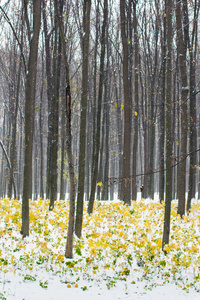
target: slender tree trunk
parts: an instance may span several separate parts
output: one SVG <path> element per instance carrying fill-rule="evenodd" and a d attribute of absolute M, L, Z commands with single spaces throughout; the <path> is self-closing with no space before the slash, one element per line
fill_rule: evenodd
<path fill-rule="evenodd" d="M 109 20 L 107 23 L 106 35 L 107 53 L 107 63 L 105 72 L 104 89 L 104 114 L 103 112 L 105 119 L 105 145 L 104 150 L 105 148 L 104 156 L 105 154 L 104 165 L 103 183 L 102 190 L 102 194 L 101 199 L 103 200 L 107 200 L 109 199 L 108 186 L 108 181 L 110 165 L 109 154 L 109 150 L 110 130 L 110 97 L 110 89 L 111 83 L 109 74 L 110 66 L 110 46 L 108 43 L 108 32 Z"/>
<path fill-rule="evenodd" d="M 156 16 L 155 33 L 155 53 L 154 60 L 153 73 L 151 77 L 151 82 L 150 101 L 151 105 L 150 112 L 150 124 L 149 137 L 150 135 L 149 142 L 149 159 L 150 157 L 149 168 L 150 173 L 149 180 L 149 195 L 151 199 L 154 199 L 154 179 L 155 175 L 153 174 L 154 172 L 155 158 L 155 151 L 156 147 L 155 142 L 156 144 L 155 134 L 156 114 L 155 103 L 155 99 L 156 89 L 155 84 L 156 80 L 157 70 L 158 58 L 157 60 L 158 52 L 158 16 Z"/>
<path fill-rule="evenodd" d="M 40 140 L 40 152 L 41 150 L 40 157 L 40 196 L 43 200 L 44 198 L 44 173 L 43 175 L 44 169 L 44 158 L 43 150 L 44 152 L 43 141 L 43 81 L 42 84 L 40 95 L 40 100 L 39 117 L 39 122 Z"/>
<path fill-rule="evenodd" d="M 165 106 L 166 86 L 166 42 L 165 44 L 166 38 L 166 17 L 164 17 L 164 22 L 163 20 L 164 25 L 163 34 L 162 49 L 162 78 L 161 97 L 160 117 L 160 171 L 161 169 L 160 176 L 160 182 L 159 192 L 160 202 L 164 200 L 165 188 L 165 174 L 164 170 L 165 164 Z"/>
<path fill-rule="evenodd" d="M 49 205 L 49 210 L 53 210 L 54 206 L 54 203 L 57 199 L 57 162 L 58 140 L 58 85 L 57 87 L 58 81 L 58 67 L 57 63 L 58 49 L 57 45 L 58 43 L 58 28 L 56 16 L 55 17 L 55 30 L 53 58 L 53 96 L 51 100 L 50 120 L 50 124 L 49 128 L 51 139 L 49 145 L 50 149 L 49 150 L 49 178 L 48 176 L 49 182 L 48 181 L 49 189 L 48 187 L 49 193 L 50 202 Z"/>
<path fill-rule="evenodd" d="M 190 58 L 190 88 L 189 86 L 190 92 L 190 139 L 189 150 L 192 154 L 190 155 L 189 178 L 188 194 L 187 209 L 188 213 L 191 208 L 191 201 L 195 196 L 195 190 L 197 173 L 195 167 L 197 164 L 197 155 L 195 151 L 197 148 L 197 118 L 196 111 L 197 113 L 196 100 L 196 61 L 197 57 L 196 56 L 197 34 L 197 23 L 200 5 L 197 6 L 197 1 L 195 1 L 194 12 L 194 22 L 191 41 L 190 40 L 189 29 L 188 10 L 186 0 L 184 7 L 184 12 L 186 16 L 186 21 L 188 25 L 186 27 L 186 36 L 188 43 L 189 52 Z"/>
<path fill-rule="evenodd" d="M 132 105 L 130 95 L 129 71 L 129 59 L 128 42 L 128 38 L 126 32 L 126 21 L 125 12 L 126 6 L 124 0 L 120 0 L 120 5 L 121 27 L 121 34 L 123 50 L 123 77 L 124 99 L 124 134 L 123 157 L 123 182 L 122 180 L 123 186 L 123 199 L 124 203 L 130 205 L 131 203 L 131 191 L 130 166 L 131 144 L 131 125 L 132 109 Z"/>
<path fill-rule="evenodd" d="M 104 66 L 105 51 L 106 41 L 106 28 L 108 9 L 108 5 L 107 0 L 104 0 L 104 4 L 103 21 L 101 39 L 101 47 L 100 68 L 99 89 L 98 96 L 97 117 L 97 124 L 96 135 L 95 139 L 96 143 L 94 158 L 94 169 L 92 175 L 91 190 L 89 202 L 88 207 L 88 212 L 90 215 L 93 211 L 93 208 L 95 197 L 96 186 L 98 171 L 99 154 L 100 146 L 100 136 L 101 120 L 101 116 L 103 89 Z"/>
<path fill-rule="evenodd" d="M 96 144 L 95 140 L 96 134 L 96 128 L 97 112 L 96 114 L 97 108 L 97 97 L 96 93 L 97 87 L 97 56 L 98 52 L 99 34 L 99 30 L 100 32 L 99 25 L 100 21 L 99 20 L 99 8 L 100 0 L 97 1 L 96 10 L 96 23 L 95 27 L 96 31 L 95 41 L 94 56 L 94 63 L 93 86 L 93 105 L 92 109 L 93 121 L 93 142 L 92 155 L 92 159 L 91 174 L 93 174 L 94 168 L 94 161 L 96 149 Z M 92 178 L 92 175 L 91 176 Z"/>
<path fill-rule="evenodd" d="M 166 9 L 166 13 L 167 41 L 167 68 L 166 81 L 167 79 L 166 86 L 167 84 L 166 93 L 166 113 L 165 117 L 166 123 L 166 181 L 165 185 L 166 193 L 165 205 L 164 224 L 163 233 L 162 246 L 163 251 L 165 246 L 165 245 L 169 244 L 170 226 L 171 207 L 172 195 L 172 172 L 171 168 L 172 162 L 171 163 L 172 155 L 172 151 L 171 128 L 171 110 L 172 80 L 172 25 L 172 0 L 165 0 Z"/>
<path fill-rule="evenodd" d="M 12 188 L 14 185 L 13 179 L 14 180 L 15 180 L 14 171 L 16 167 L 16 163 L 17 153 L 16 144 L 17 126 L 17 120 L 19 101 L 20 82 L 21 78 L 21 66 L 22 64 L 20 59 L 19 69 L 18 73 L 17 86 L 15 100 L 15 109 L 12 122 L 13 122 L 12 129 L 12 138 L 10 150 L 11 171 L 10 181 L 8 187 L 8 198 L 11 198 L 12 196 Z M 17 198 L 17 192 L 15 187 L 14 192 L 14 198 Z"/>
<path fill-rule="evenodd" d="M 67 123 L 66 129 L 67 141 L 67 149 L 68 165 L 69 169 L 70 185 L 70 201 L 69 220 L 68 227 L 67 240 L 65 252 L 65 257 L 68 258 L 72 258 L 73 256 L 73 237 L 74 229 L 75 209 L 76 185 L 73 160 L 72 147 L 71 124 L 71 95 L 69 83 L 69 73 L 67 73 L 69 70 L 67 67 L 66 69 L 66 84 L 68 84 L 66 90 L 66 103 Z"/>
<path fill-rule="evenodd" d="M 181 2 L 177 0 L 176 3 L 176 22 L 177 28 L 178 48 L 179 60 L 180 64 L 181 86 L 181 107 L 180 105 L 181 113 L 181 138 L 180 142 L 181 148 L 180 159 L 182 160 L 179 167 L 179 175 L 178 198 L 178 208 L 177 213 L 181 215 L 181 218 L 185 213 L 185 208 L 186 176 L 186 159 L 185 159 L 187 151 L 187 99 L 188 91 L 187 74 L 186 69 L 187 71 L 186 58 L 186 45 L 184 41 L 183 31 L 182 26 L 182 18 L 183 14 L 181 8 Z"/>
<path fill-rule="evenodd" d="M 139 74 L 138 76 L 139 70 L 139 47 L 138 36 L 137 23 L 136 8 L 136 4 L 134 4 L 133 20 L 134 34 L 134 38 L 135 58 L 135 93 L 134 97 L 135 101 L 134 123 L 134 128 L 133 147 L 133 157 L 132 174 L 133 178 L 132 187 L 132 198 L 133 200 L 137 200 L 137 191 L 136 176 L 137 170 L 138 142 L 138 120 L 139 114 L 138 116 L 139 90 L 139 83 L 138 85 L 139 79 Z"/>
<path fill-rule="evenodd" d="M 45 39 L 46 68 L 47 88 L 48 108 L 48 129 L 51 127 L 51 109 L 53 94 L 52 78 L 51 61 L 50 41 L 50 35 L 48 32 L 47 22 L 46 9 L 45 0 L 42 0 L 42 5 L 43 23 Z M 47 153 L 47 174 L 46 191 L 46 195 L 48 199 L 50 195 L 50 156 L 51 142 L 52 138 L 50 129 L 48 132 L 48 139 L 47 144 L 48 142 Z"/>
<path fill-rule="evenodd" d="M 118 174 L 119 179 L 118 184 L 118 199 L 122 200 L 121 196 L 122 176 L 122 163 L 123 159 L 122 152 L 122 127 L 121 108 L 120 94 L 121 90 L 121 80 L 119 80 L 119 91 L 118 88 L 117 76 L 116 71 L 114 67 L 114 75 L 113 73 L 114 79 L 114 85 L 115 97 L 117 106 L 117 110 L 116 115 L 117 113 L 116 120 L 117 135 L 118 145 L 118 153 L 119 157 Z M 121 74 L 121 70 L 119 61 L 115 62 L 118 64 L 119 72 L 119 77 Z M 113 56 L 112 59 L 114 60 Z"/>
<path fill-rule="evenodd" d="M 65 252 L 65 257 L 68 258 L 72 258 L 73 256 L 73 239 L 74 229 L 75 209 L 76 187 L 75 175 L 74 168 L 72 148 L 71 122 L 71 93 L 70 86 L 69 71 L 69 67 L 67 57 L 65 38 L 63 28 L 63 24 L 62 15 L 60 15 L 58 9 L 57 5 L 57 1 L 55 0 L 54 2 L 56 15 L 57 17 L 60 34 L 62 45 L 62 50 L 63 60 L 65 68 L 66 84 L 66 143 L 68 163 L 70 183 L 70 199 L 69 220 L 68 225 L 67 240 Z"/>
<path fill-rule="evenodd" d="M 25 95 L 25 154 L 24 177 L 23 185 L 22 208 L 22 221 L 21 234 L 25 237 L 29 235 L 29 200 L 31 183 L 32 165 L 32 160 L 33 138 L 34 122 L 35 100 L 36 79 L 37 65 L 38 45 L 40 28 L 41 12 L 41 0 L 35 0 L 33 3 L 33 34 L 32 38 L 30 42 L 30 47 L 28 67 L 28 72 L 26 80 Z"/>
<path fill-rule="evenodd" d="M 85 0 L 83 4 L 83 25 L 82 48 L 82 57 L 83 61 L 82 70 L 82 83 L 81 106 L 80 128 L 79 147 L 79 169 L 78 182 L 77 205 L 76 216 L 75 231 L 76 235 L 80 238 L 82 229 L 83 211 L 83 206 L 85 186 L 85 164 L 86 134 L 86 122 L 87 114 L 88 82 L 88 72 L 89 50 L 89 46 L 90 24 L 90 20 L 91 0 Z"/>

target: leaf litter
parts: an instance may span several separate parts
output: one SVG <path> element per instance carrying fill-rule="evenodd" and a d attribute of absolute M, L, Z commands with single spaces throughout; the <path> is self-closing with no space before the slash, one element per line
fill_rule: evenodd
<path fill-rule="evenodd" d="M 167 255 L 162 252 L 162 233 L 163 227 L 164 205 L 156 201 L 145 200 L 137 202 L 132 202 L 130 208 L 119 201 L 96 201 L 93 215 L 88 215 L 85 202 L 84 210 L 82 238 L 74 237 L 74 259 L 65 259 L 64 254 L 67 231 L 69 207 L 69 201 L 56 201 L 54 211 L 49 211 L 49 200 L 30 201 L 30 236 L 24 239 L 20 236 L 21 218 L 21 202 L 13 199 L 1 199 L 0 222 L 0 299 L 58 299 L 66 296 L 73 297 L 73 300 L 80 298 L 85 299 L 107 299 L 133 299 L 136 295 L 137 299 L 167 299 L 170 290 L 170 299 L 198 299 L 200 292 L 200 201 L 193 201 L 191 212 L 182 219 L 177 214 L 177 202 L 173 201 L 172 206 L 171 221 L 170 244 L 165 248 Z"/>

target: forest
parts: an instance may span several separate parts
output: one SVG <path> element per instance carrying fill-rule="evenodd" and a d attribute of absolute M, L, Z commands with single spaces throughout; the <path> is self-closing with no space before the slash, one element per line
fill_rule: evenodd
<path fill-rule="evenodd" d="M 187 220 L 199 210 L 200 180 L 200 73 L 199 15 L 200 2 L 196 0 L 68 0 L 5 0 L 0 2 L 0 182 L 0 209 L 6 211 L 8 206 L 14 210 L 19 209 L 15 228 L 25 240 L 33 231 L 34 209 L 40 205 L 53 215 L 60 205 L 69 212 L 65 220 L 66 232 L 65 258 L 72 258 L 85 232 L 85 218 L 94 218 L 95 210 L 110 204 L 115 213 L 115 203 L 124 204 L 124 210 L 128 209 L 131 216 L 139 209 L 141 203 L 149 205 L 157 205 L 162 212 L 162 221 L 159 241 L 154 241 L 166 256 L 169 252 L 171 219 L 176 215 L 180 222 Z M 197 216 L 197 235 L 199 239 L 199 220 Z M 163 268 L 166 262 L 162 257 L 161 262 Z M 198 242 L 195 249 L 200 250 Z"/>

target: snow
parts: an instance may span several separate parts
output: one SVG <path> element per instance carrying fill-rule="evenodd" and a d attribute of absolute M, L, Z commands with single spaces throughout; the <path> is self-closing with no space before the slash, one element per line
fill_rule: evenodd
<path fill-rule="evenodd" d="M 186 299 L 191 300 L 199 300 L 199 293 L 192 290 L 188 293 L 176 285 L 171 283 L 166 283 L 165 285 L 151 286 L 151 284 L 147 285 L 146 282 L 138 282 L 135 284 L 131 284 L 130 281 L 125 282 L 118 282 L 116 286 L 108 289 L 104 282 L 98 285 L 91 282 L 88 286 L 87 290 L 84 291 L 80 288 L 86 286 L 86 282 L 82 279 L 79 283 L 79 285 L 76 289 L 74 286 L 68 287 L 60 281 L 65 279 L 61 276 L 54 276 L 43 272 L 37 273 L 37 280 L 33 282 L 25 282 L 19 271 L 19 274 L 8 273 L 3 275 L 1 279 L 0 300 L 1 298 L 1 292 L 6 291 L 6 300 L 14 299 L 21 300 L 19 299 L 32 300 L 49 300 L 66 299 L 81 300 L 79 299 L 90 300 L 102 299 L 107 300 L 114 299 L 126 299 L 157 300 L 180 300 Z M 48 280 L 48 287 L 47 289 L 40 287 L 40 282 L 44 282 Z"/>
<path fill-rule="evenodd" d="M 72 260 L 64 258 L 64 251 L 66 240 L 66 225 L 68 221 L 68 201 L 57 201 L 53 212 L 48 212 L 48 201 L 30 201 L 30 214 L 31 232 L 29 237 L 22 240 L 19 232 L 21 221 L 21 205 L 20 201 L 0 199 L 0 299 L 33 300 L 44 300 L 71 299 L 75 300 L 116 299 L 122 299 L 163 300 L 168 299 L 173 300 L 186 299 L 195 300 L 200 299 L 200 202 L 194 199 L 191 213 L 182 220 L 176 213 L 177 203 L 173 200 L 171 228 L 171 238 L 169 248 L 169 253 L 165 256 L 160 248 L 160 238 L 162 233 L 163 213 L 163 206 L 157 201 L 146 200 L 132 203 L 131 207 L 125 206 L 119 201 L 96 202 L 94 212 L 91 216 L 87 216 L 87 209 L 85 205 L 84 212 L 83 236 L 80 240 L 74 237 L 74 256 Z"/>

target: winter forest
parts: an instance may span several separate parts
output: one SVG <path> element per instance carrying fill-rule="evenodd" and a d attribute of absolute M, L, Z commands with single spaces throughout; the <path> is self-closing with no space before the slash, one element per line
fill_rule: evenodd
<path fill-rule="evenodd" d="M 100 219 L 103 207 L 112 207 L 112 212 L 103 212 L 109 224 L 111 216 L 118 218 L 116 202 L 125 220 L 128 214 L 135 219 L 144 204 L 146 217 L 150 213 L 161 220 L 159 238 L 154 242 L 163 256 L 159 259 L 160 268 L 165 268 L 167 264 L 167 257 L 171 249 L 170 231 L 184 222 L 198 222 L 191 228 L 195 228 L 195 260 L 200 264 L 200 221 L 199 217 L 200 173 L 200 71 L 199 17 L 200 2 L 196 0 L 35 0 L 6 0 L 0 2 L 0 196 L 0 208 L 4 224 L 0 232 L 0 236 L 16 230 L 21 234 L 23 244 L 35 230 L 32 223 L 43 216 L 38 214 L 44 208 L 46 212 L 46 217 L 56 215 L 59 220 L 64 213 L 62 224 L 65 232 L 66 242 L 61 250 L 62 254 L 61 265 L 67 259 L 79 254 L 88 242 L 89 249 L 94 246 L 89 240 L 81 244 L 85 236 L 86 220 L 95 216 Z M 137 266 L 144 268 L 157 257 L 155 253 L 146 260 L 135 251 L 135 256 L 126 256 L 128 262 L 123 275 L 129 275 L 132 260 L 136 258 Z M 49 225 L 40 225 L 47 228 L 39 232 L 46 234 Z M 196 282 L 200 283 L 200 274 L 195 274 Z M 173 217 L 180 224 L 173 226 Z M 0 269 L 5 262 L 3 257 L 0 261 Z M 133 246 L 141 250 L 140 244 Z M 187 268 L 191 264 L 185 264 L 182 268 Z M 4 254 L 5 249 L 0 251 L 0 256 Z M 188 242 L 194 243 L 187 235 Z M 11 226 L 12 222 L 16 225 L 15 229 Z M 63 211 L 58 212 L 61 204 Z M 124 227 L 129 226 L 130 220 Z M 51 217 L 49 221 L 53 227 Z M 120 255 L 125 256 L 123 250 Z"/>

